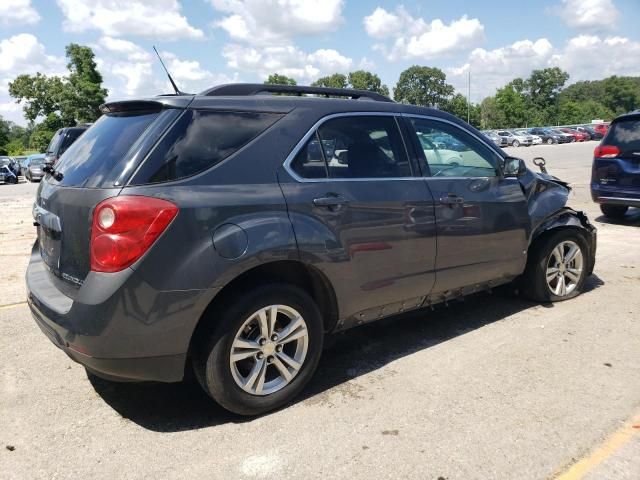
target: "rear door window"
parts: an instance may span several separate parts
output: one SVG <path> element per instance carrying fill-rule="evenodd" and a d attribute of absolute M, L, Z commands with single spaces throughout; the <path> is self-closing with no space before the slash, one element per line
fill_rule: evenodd
<path fill-rule="evenodd" d="M 612 124 L 602 143 L 605 145 L 612 145 L 620 148 L 620 157 L 640 159 L 640 118 L 616 122 Z"/>
<path fill-rule="evenodd" d="M 347 116 L 328 120 L 319 127 L 317 131 L 327 164 L 330 178 L 389 178 L 412 177 L 412 172 L 399 129 L 394 116 L 366 116 Z"/>
<path fill-rule="evenodd" d="M 273 113 L 208 111 L 187 110 L 154 149 L 142 165 L 130 183 L 135 184 L 163 182 L 182 178 L 202 172 L 233 154 L 277 121 L 282 115 Z"/>
<path fill-rule="evenodd" d="M 307 179 L 318 179 L 327 178 L 328 172 L 323 153 L 320 147 L 320 142 L 316 132 L 299 151 L 291 164 L 291 168 L 299 177 Z M 328 151 L 330 151 L 331 146 L 329 146 Z"/>
<path fill-rule="evenodd" d="M 143 133 L 161 113 L 157 111 L 132 112 L 109 114 L 104 115 L 75 142 L 68 149 L 60 158 L 55 170 L 64 174 L 60 184 L 64 186 L 79 186 L 92 187 L 103 186 L 107 180 L 114 178 L 114 171 L 120 172 L 124 167 L 127 157 L 127 153 L 139 139 Z"/>

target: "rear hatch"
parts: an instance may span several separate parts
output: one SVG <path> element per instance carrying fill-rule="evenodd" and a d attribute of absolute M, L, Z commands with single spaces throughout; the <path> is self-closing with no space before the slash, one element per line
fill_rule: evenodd
<path fill-rule="evenodd" d="M 173 106 L 153 101 L 108 104 L 103 110 L 104 115 L 90 128 L 79 137 L 60 158 L 54 167 L 54 172 L 47 174 L 40 184 L 32 214 L 38 226 L 38 240 L 40 252 L 53 280 L 64 293 L 73 298 L 90 270 L 90 257 L 89 248 L 93 209 L 98 203 L 107 198 L 117 196 L 121 189 L 145 155 L 162 134 L 175 120 L 191 98 L 187 97 L 181 106 L 177 99 L 172 100 Z"/>
<path fill-rule="evenodd" d="M 601 143 L 596 149 L 594 153 L 593 180 L 602 186 L 616 190 L 617 194 L 635 196 L 640 195 L 640 113 L 627 115 L 617 118 L 611 125 Z"/>

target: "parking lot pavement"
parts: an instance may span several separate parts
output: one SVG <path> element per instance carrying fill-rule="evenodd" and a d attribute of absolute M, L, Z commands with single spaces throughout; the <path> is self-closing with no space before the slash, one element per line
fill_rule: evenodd
<path fill-rule="evenodd" d="M 479 295 L 445 307 L 361 327 L 329 339 L 318 372 L 298 402 L 282 410 L 254 419 L 238 418 L 213 405 L 194 383 L 170 385 L 116 384 L 94 379 L 57 349 L 40 333 L 23 304 L 0 307 L 0 477 L 10 479 L 41 478 L 300 478 L 541 479 L 556 476 L 560 478 L 639 478 L 640 429 L 633 428 L 640 411 L 640 258 L 640 210 L 633 211 L 624 222 L 613 223 L 604 219 L 589 198 L 590 163 L 594 143 L 508 149 L 529 162 L 537 154 L 546 157 L 549 172 L 573 183 L 571 204 L 586 211 L 599 229 L 597 263 L 585 294 L 573 300 L 544 307 L 518 298 L 505 291 Z M 0 186 L 0 207 L 9 214 L 1 222 L 2 261 L 13 273 L 0 272 L 1 306 L 23 301 L 22 276 L 34 234 L 29 214 L 35 185 Z"/>

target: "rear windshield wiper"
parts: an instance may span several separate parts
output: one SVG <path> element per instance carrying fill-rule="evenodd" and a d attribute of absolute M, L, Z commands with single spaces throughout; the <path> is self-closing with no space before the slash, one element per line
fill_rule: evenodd
<path fill-rule="evenodd" d="M 64 174 L 54 169 L 53 165 L 49 164 L 45 164 L 45 165 L 42 170 L 47 173 L 51 174 L 55 180 L 60 181 L 64 178 Z"/>

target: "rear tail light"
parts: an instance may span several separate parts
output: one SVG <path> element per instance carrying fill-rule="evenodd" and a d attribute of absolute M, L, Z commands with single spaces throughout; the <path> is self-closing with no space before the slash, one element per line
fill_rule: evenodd
<path fill-rule="evenodd" d="M 107 199 L 97 205 L 93 214 L 90 249 L 90 262 L 92 271 L 101 272 L 116 272 L 124 269 L 131 265 L 143 255 L 166 229 L 178 212 L 178 207 L 174 204 L 165 200 L 151 197 L 125 195 Z"/>
<path fill-rule="evenodd" d="M 600 145 L 595 148 L 594 153 L 594 158 L 614 158 L 620 154 L 620 150 L 618 147 L 609 145 Z"/>

